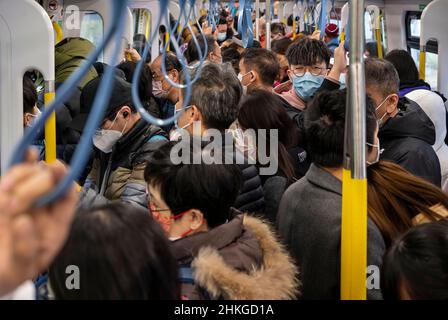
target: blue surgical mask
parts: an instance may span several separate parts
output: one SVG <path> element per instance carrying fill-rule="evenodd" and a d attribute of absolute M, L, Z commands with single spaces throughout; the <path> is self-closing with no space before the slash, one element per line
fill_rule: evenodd
<path fill-rule="evenodd" d="M 340 84 L 340 90 L 342 90 L 346 88 L 346 75 L 345 73 L 341 73 L 339 80 Z"/>
<path fill-rule="evenodd" d="M 310 100 L 315 93 L 321 86 L 326 76 L 321 75 L 317 76 L 312 75 L 310 72 L 307 72 L 301 77 L 294 75 L 293 78 L 293 86 L 297 95 L 306 102 Z"/>

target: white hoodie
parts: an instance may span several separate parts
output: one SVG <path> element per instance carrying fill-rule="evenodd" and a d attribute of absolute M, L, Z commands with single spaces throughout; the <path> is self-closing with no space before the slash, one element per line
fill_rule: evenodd
<path fill-rule="evenodd" d="M 448 147 L 444 141 L 447 134 L 446 114 L 447 110 L 442 98 L 437 94 L 428 90 L 418 89 L 406 94 L 405 97 L 416 102 L 431 120 L 435 126 L 436 138 L 433 148 L 438 156 L 441 168 L 442 184 L 442 189 L 448 193 Z"/>

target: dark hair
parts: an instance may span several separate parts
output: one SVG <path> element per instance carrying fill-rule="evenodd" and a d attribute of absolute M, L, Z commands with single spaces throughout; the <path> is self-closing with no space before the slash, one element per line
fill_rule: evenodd
<path fill-rule="evenodd" d="M 287 50 L 292 43 L 292 40 L 288 38 L 285 38 L 281 39 L 272 41 L 272 48 L 271 50 L 275 53 L 282 55 L 286 55 Z"/>
<path fill-rule="evenodd" d="M 288 152 L 288 148 L 296 147 L 299 143 L 299 133 L 297 127 L 291 118 L 289 117 L 282 104 L 281 98 L 270 92 L 265 90 L 255 90 L 245 97 L 240 104 L 240 110 L 238 118 L 238 122 L 243 129 L 252 129 L 256 130 L 263 129 L 269 130 L 278 129 L 279 144 L 278 157 L 280 171 L 289 179 L 293 179 L 295 174 L 293 165 Z M 267 146 L 267 150 L 270 150 L 270 146 L 269 133 L 266 134 Z M 259 110 L 261 105 L 264 110 Z"/>
<path fill-rule="evenodd" d="M 425 180 L 413 175 L 398 165 L 387 161 L 380 161 L 380 162 L 369 166 L 367 170 L 368 178 L 368 210 L 370 218 L 373 220 L 380 230 L 387 246 L 388 246 L 400 235 L 414 226 L 413 219 L 417 215 L 421 214 L 430 221 L 440 220 L 440 216 L 435 209 L 430 207 L 440 204 L 448 210 L 448 196 L 439 188 L 430 183 Z"/>
<path fill-rule="evenodd" d="M 175 300 L 179 299 L 179 287 L 177 281 L 177 263 L 171 252 L 168 240 L 159 224 L 151 218 L 148 212 L 143 209 L 121 203 L 116 203 L 82 211 L 76 215 L 70 234 L 64 247 L 54 261 L 49 271 L 50 283 L 57 299 L 77 299 L 88 300 L 92 299 Z M 66 268 L 73 265 L 79 267 L 80 277 L 80 287 L 76 290 L 71 290 L 66 287 Z"/>
<path fill-rule="evenodd" d="M 202 149 L 199 141 L 193 138 L 190 140 L 167 143 L 154 152 L 147 164 L 144 175 L 147 183 L 160 188 L 161 196 L 168 206 L 173 214 L 177 214 L 189 209 L 196 209 L 202 212 L 206 220 L 209 227 L 213 228 L 225 223 L 229 218 L 231 206 L 235 203 L 237 197 L 242 183 L 241 172 L 237 166 L 233 164 L 191 164 L 196 152 L 201 152 L 202 155 L 206 151 Z M 190 151 L 189 163 L 174 164 L 171 159 L 171 154 L 174 147 L 177 150 Z M 199 143 L 199 150 L 195 150 L 193 146 L 195 143 Z"/>
<path fill-rule="evenodd" d="M 292 43 L 289 47 L 286 53 L 287 58 L 290 66 L 295 65 L 311 66 L 316 63 L 320 63 L 325 62 L 328 67 L 331 57 L 331 53 L 327 46 L 323 41 L 312 39 L 306 37 Z"/>
<path fill-rule="evenodd" d="M 146 102 L 150 100 L 153 95 L 152 92 L 153 88 L 152 87 L 152 83 L 153 77 L 151 68 L 147 64 L 143 64 L 142 72 L 140 76 L 139 91 L 139 95 L 142 101 Z M 137 65 L 137 63 L 130 61 L 126 61 L 119 64 L 117 68 L 123 71 L 125 75 L 127 82 L 132 83 L 134 75 Z"/>
<path fill-rule="evenodd" d="M 218 23 L 218 25 L 221 25 L 226 24 L 227 26 L 227 21 L 225 16 L 221 15 L 219 18 Z"/>
<path fill-rule="evenodd" d="M 317 94 L 311 102 L 305 111 L 305 131 L 308 147 L 308 151 L 314 163 L 324 167 L 337 168 L 343 165 L 344 139 L 346 104 L 346 90 L 341 91 L 324 91 Z M 373 144 L 374 134 L 377 127 L 377 122 L 375 114 L 375 107 L 373 102 L 370 98 L 366 97 L 366 141 Z"/>
<path fill-rule="evenodd" d="M 191 79 L 196 78 L 196 72 L 200 72 L 198 79 L 191 86 L 192 93 L 189 104 L 197 107 L 201 113 L 203 124 L 207 129 L 216 129 L 222 131 L 226 130 L 236 120 L 238 113 L 238 107 L 242 94 L 242 87 L 234 71 L 229 64 L 224 64 L 220 65 L 210 62 L 206 62 L 201 70 L 195 69 L 191 71 L 186 69 L 184 72 L 191 72 Z M 186 89 L 182 89 L 182 96 L 186 97 Z M 181 80 L 185 82 L 185 73 L 182 73 Z"/>
<path fill-rule="evenodd" d="M 183 71 L 182 70 L 182 66 L 180 62 L 175 54 L 171 52 L 167 52 L 166 54 L 165 61 L 166 71 L 176 70 L 179 72 Z"/>
<path fill-rule="evenodd" d="M 241 57 L 241 56 L 237 49 L 236 49 L 232 47 L 228 47 L 224 49 L 223 48 L 222 53 L 223 63 L 227 63 L 227 62 L 231 64 L 236 74 L 238 74 L 240 70 L 239 69 L 239 64 Z"/>
<path fill-rule="evenodd" d="M 241 57 L 244 65 L 246 66 L 247 70 L 255 70 L 260 76 L 260 80 L 264 83 L 262 84 L 273 86 L 275 80 L 279 73 L 280 69 L 280 65 L 277 58 L 274 53 L 266 49 L 260 48 L 250 48 L 245 50 Z"/>
<path fill-rule="evenodd" d="M 215 50 L 216 42 L 215 38 L 211 35 L 207 35 L 206 37 L 205 35 L 205 42 L 203 36 L 199 36 L 197 37 L 197 41 L 199 45 L 200 50 L 207 58 L 209 54 Z M 200 55 L 197 47 L 194 41 L 194 39 L 191 39 L 186 50 L 184 54 L 186 59 L 187 59 L 188 63 L 191 63 L 199 60 L 200 59 Z M 207 43 L 207 52 L 205 52 L 205 43 Z"/>
<path fill-rule="evenodd" d="M 365 45 L 365 51 L 367 51 L 369 55 L 370 58 L 378 58 L 378 45 L 377 41 L 367 41 Z M 385 52 L 384 46 L 383 48 L 382 46 L 382 51 Z"/>
<path fill-rule="evenodd" d="M 417 68 L 413 58 L 407 51 L 403 50 L 393 50 L 387 54 L 385 58 L 387 60 L 393 64 L 399 75 L 400 83 L 405 84 L 409 84 L 417 82 L 419 79 L 419 72 Z"/>
<path fill-rule="evenodd" d="M 34 107 L 36 104 L 38 100 L 37 92 L 35 86 L 33 82 L 28 76 L 24 76 L 23 79 L 23 113 L 28 113 L 33 114 L 34 112 Z"/>
<path fill-rule="evenodd" d="M 411 299 L 420 300 L 430 299 L 431 300 L 444 300 L 448 299 L 448 220 L 441 220 L 441 221 L 420 225 L 410 230 L 399 238 L 391 247 L 385 257 L 382 265 L 381 276 L 381 285 L 383 296 L 386 300 L 398 300 L 403 298 L 403 289 Z"/>
<path fill-rule="evenodd" d="M 277 22 L 271 24 L 271 32 L 272 34 L 281 33 L 283 35 L 287 34 L 286 33 L 285 26 L 283 23 Z"/>
<path fill-rule="evenodd" d="M 383 59 L 373 58 L 369 58 L 365 60 L 365 73 L 366 87 L 370 87 L 372 86 L 378 89 L 384 98 L 385 97 L 391 94 L 398 93 L 399 89 L 399 85 L 400 81 L 399 76 L 395 68 L 392 63 L 388 61 Z"/>

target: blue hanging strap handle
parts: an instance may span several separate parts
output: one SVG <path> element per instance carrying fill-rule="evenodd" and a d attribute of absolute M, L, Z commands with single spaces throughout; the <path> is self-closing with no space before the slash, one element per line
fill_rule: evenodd
<path fill-rule="evenodd" d="M 138 83 L 139 85 L 140 78 L 144 63 L 148 54 L 153 40 L 157 35 L 158 30 L 154 30 L 149 41 L 146 46 L 143 53 L 142 58 L 137 65 L 135 74 L 134 75 L 132 83 L 132 96 L 134 104 L 143 119 L 149 123 L 159 126 L 164 126 L 172 124 L 183 112 L 188 104 L 191 97 L 191 87 L 193 82 L 190 74 L 188 71 L 189 66 L 179 47 L 177 41 L 171 41 L 173 47 L 177 57 L 182 66 L 185 76 L 186 84 L 179 84 L 172 81 L 168 76 L 166 69 L 165 61 L 166 59 L 167 46 L 166 44 L 162 56 L 162 61 L 161 68 L 165 78 L 172 86 L 181 89 L 186 89 L 182 109 L 182 111 L 177 113 L 168 119 L 161 119 L 153 116 L 147 112 L 139 96 Z M 168 20 L 166 12 L 167 12 L 169 1 L 167 0 L 160 0 L 159 5 L 161 13 L 158 20 L 159 25 L 163 19 Z M 194 44 L 197 45 L 201 57 L 205 60 L 206 56 L 207 48 L 202 53 L 198 44 L 197 39 Z M 196 80 L 200 75 L 200 67 L 204 61 L 201 61 L 199 65 L 199 71 L 196 75 Z M 173 33 L 171 28 L 170 37 L 170 41 L 171 39 Z"/>
<path fill-rule="evenodd" d="M 37 132 L 43 128 L 47 120 L 55 110 L 59 107 L 67 100 L 103 50 L 113 37 L 115 45 L 112 55 L 113 62 L 119 57 L 122 42 L 121 41 L 124 29 L 124 24 L 118 22 L 124 20 L 127 4 L 127 0 L 123 1 L 113 1 L 112 12 L 112 21 L 114 21 L 106 32 L 103 40 L 94 52 L 88 57 L 87 61 L 73 74 L 69 78 L 60 88 L 57 92 L 57 97 L 49 107 L 45 109 L 40 118 L 34 126 L 25 132 L 24 136 L 17 146 L 10 162 L 10 166 L 15 165 L 22 162 L 28 149 L 35 137 Z M 89 157 L 92 144 L 92 138 L 96 130 L 103 120 L 104 110 L 110 98 L 114 77 L 114 67 L 108 67 L 105 72 L 92 108 L 91 112 L 77 148 L 73 156 L 71 163 L 71 168 L 69 172 L 55 189 L 55 190 L 39 199 L 34 205 L 40 207 L 50 203 L 65 195 L 67 191 L 78 178 L 85 168 Z"/>
<path fill-rule="evenodd" d="M 344 47 L 347 52 L 349 52 L 350 44 L 350 19 L 349 19 L 346 26 L 345 31 L 345 38 Z"/>
<path fill-rule="evenodd" d="M 327 13 L 327 0 L 321 0 L 321 9 L 319 23 L 320 37 L 321 41 L 323 39 L 325 32 Z"/>
<path fill-rule="evenodd" d="M 244 48 L 252 47 L 254 39 L 254 33 L 252 19 L 252 0 L 240 0 L 239 5 L 240 5 L 239 9 L 238 26 L 238 32 L 241 36 Z"/>

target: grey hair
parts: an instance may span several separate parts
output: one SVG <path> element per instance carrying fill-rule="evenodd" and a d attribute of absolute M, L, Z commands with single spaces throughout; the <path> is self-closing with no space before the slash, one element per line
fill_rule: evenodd
<path fill-rule="evenodd" d="M 231 65 L 227 63 L 221 65 L 211 62 L 205 62 L 201 69 L 195 68 L 191 71 L 184 70 L 181 76 L 182 83 L 185 83 L 185 72 L 190 72 L 191 79 L 195 78 L 197 72 L 201 72 L 199 78 L 192 85 L 192 95 L 187 105 L 195 105 L 201 113 L 203 121 L 203 125 L 208 129 L 216 129 L 222 131 L 228 128 L 237 118 L 239 110 L 238 108 L 242 93 L 242 87 Z M 186 89 L 182 89 L 182 97 L 186 97 Z"/>
<path fill-rule="evenodd" d="M 393 64 L 387 60 L 375 58 L 369 58 L 365 60 L 365 67 L 366 87 L 370 87 L 373 86 L 379 89 L 383 97 L 385 97 L 391 94 L 397 94 L 399 90 L 400 81 L 398 73 Z"/>

